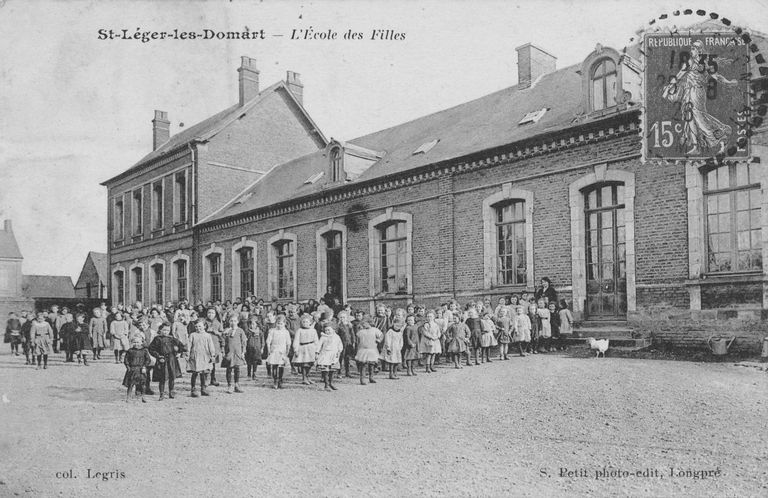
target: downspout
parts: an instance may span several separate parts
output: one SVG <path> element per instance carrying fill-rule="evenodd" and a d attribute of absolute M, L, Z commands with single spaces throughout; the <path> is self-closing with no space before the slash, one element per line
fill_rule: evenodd
<path fill-rule="evenodd" d="M 188 277 L 192 276 L 195 284 L 191 286 L 189 299 L 190 303 L 195 303 L 197 300 L 199 285 L 200 267 L 198 259 L 198 251 L 199 237 L 198 230 L 196 226 L 198 209 L 198 183 L 197 179 L 198 167 L 198 156 L 197 151 L 192 142 L 188 142 L 188 146 L 192 160 L 192 172 L 191 176 L 192 186 L 193 201 L 191 205 L 191 220 L 192 238 L 191 259 L 192 263 Z"/>

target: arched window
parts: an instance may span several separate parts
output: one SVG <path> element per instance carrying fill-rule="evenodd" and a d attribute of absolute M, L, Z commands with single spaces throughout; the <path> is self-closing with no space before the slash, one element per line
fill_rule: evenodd
<path fill-rule="evenodd" d="M 240 284 L 239 292 L 240 296 L 243 300 L 254 294 L 254 249 L 251 247 L 243 247 L 237 251 L 239 260 Z"/>
<path fill-rule="evenodd" d="M 616 65 L 611 59 L 605 58 L 593 65 L 590 78 L 591 82 L 590 96 L 592 105 L 592 110 L 599 110 L 614 106 L 616 105 L 617 77 L 617 72 Z"/>
<path fill-rule="evenodd" d="M 133 289 L 133 303 L 140 302 L 144 302 L 143 289 L 143 266 L 138 266 L 132 269 Z"/>
<path fill-rule="evenodd" d="M 707 272 L 714 273 L 756 271 L 762 270 L 761 213 L 760 205 L 761 201 L 760 179 L 758 169 L 761 164 L 753 163 L 749 164 L 739 163 L 717 167 L 704 174 L 705 219 L 707 250 Z"/>
<path fill-rule="evenodd" d="M 525 284 L 527 275 L 526 268 L 526 225 L 525 200 L 509 200 L 494 205 L 495 217 L 497 257 L 497 285 L 512 285 Z"/>
<path fill-rule="evenodd" d="M 154 303 L 159 304 L 163 304 L 164 300 L 164 264 L 160 263 L 156 263 L 151 266 L 153 281 L 153 296 L 152 296 Z"/>
<path fill-rule="evenodd" d="M 188 299 L 187 288 L 187 267 L 188 261 L 185 259 L 179 259 L 174 262 L 176 285 L 176 297 L 177 301 L 184 301 Z"/>
<path fill-rule="evenodd" d="M 112 300 L 114 304 L 125 303 L 125 275 L 123 270 L 117 270 L 113 272 L 114 281 L 114 285 L 113 289 L 114 294 Z"/>
<path fill-rule="evenodd" d="M 273 244 L 275 257 L 276 278 L 277 276 L 276 285 L 277 295 L 278 299 L 290 299 L 294 298 L 294 274 L 293 269 L 294 267 L 295 249 L 293 241 L 289 240 L 282 240 Z"/>
<path fill-rule="evenodd" d="M 377 226 L 379 242 L 379 278 L 377 286 L 378 290 L 382 292 L 403 294 L 407 293 L 408 285 L 407 265 L 409 257 L 407 243 L 406 221 L 391 221 Z"/>
<path fill-rule="evenodd" d="M 342 161 L 340 147 L 336 147 L 331 150 L 330 156 L 331 176 L 331 182 L 338 182 L 344 180 L 343 174 Z"/>
<path fill-rule="evenodd" d="M 214 302 L 222 300 L 221 286 L 222 268 L 221 253 L 214 253 L 208 256 L 209 278 L 209 283 L 210 287 L 209 292 L 210 300 Z"/>

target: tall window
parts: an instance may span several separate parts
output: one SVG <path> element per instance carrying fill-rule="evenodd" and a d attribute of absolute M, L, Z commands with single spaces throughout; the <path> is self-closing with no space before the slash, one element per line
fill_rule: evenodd
<path fill-rule="evenodd" d="M 708 271 L 713 273 L 726 272 L 758 271 L 762 269 L 760 190 L 758 171 L 760 164 L 748 164 L 741 163 L 721 166 L 706 173 L 704 190 L 705 200 L 707 253 Z"/>
<path fill-rule="evenodd" d="M 408 285 L 407 269 L 408 255 L 406 221 L 394 221 L 378 227 L 380 254 L 380 262 L 379 281 L 377 287 L 380 292 L 395 293 L 407 293 Z"/>
<path fill-rule="evenodd" d="M 331 181 L 334 182 L 341 181 L 343 172 L 342 165 L 340 149 L 337 147 L 331 150 Z"/>
<path fill-rule="evenodd" d="M 238 254 L 240 262 L 240 295 L 243 300 L 254 293 L 254 263 L 253 248 L 249 247 L 246 247 L 239 250 Z"/>
<path fill-rule="evenodd" d="M 152 189 L 152 230 L 160 230 L 163 226 L 163 191 L 162 180 L 153 184 Z"/>
<path fill-rule="evenodd" d="M 152 266 L 154 282 L 154 302 L 162 305 L 164 298 L 163 299 L 164 276 L 164 265 L 156 264 Z"/>
<path fill-rule="evenodd" d="M 124 207 L 122 198 L 114 200 L 113 219 L 113 240 L 118 241 L 124 239 Z"/>
<path fill-rule="evenodd" d="M 142 190 L 140 189 L 133 192 L 132 197 L 132 235 L 140 235 L 143 231 L 143 207 Z"/>
<path fill-rule="evenodd" d="M 294 274 L 293 270 L 294 264 L 295 251 L 294 242 L 290 240 L 282 240 L 274 243 L 274 248 L 276 261 L 277 277 L 277 297 L 281 299 L 285 298 L 294 299 Z"/>
<path fill-rule="evenodd" d="M 176 173 L 174 180 L 174 224 L 183 223 L 187 221 L 187 187 L 186 172 L 184 171 Z"/>
<path fill-rule="evenodd" d="M 210 277 L 210 297 L 211 301 L 220 301 L 222 297 L 221 290 L 221 254 L 213 254 L 208 257 L 209 261 Z"/>
<path fill-rule="evenodd" d="M 326 233 L 324 237 L 326 244 L 326 280 L 327 286 L 332 286 L 337 296 L 341 296 L 342 288 L 342 233 L 334 230 Z"/>
<path fill-rule="evenodd" d="M 526 278 L 525 201 L 509 201 L 494 206 L 496 215 L 497 271 L 497 281 L 499 285 L 505 285 L 526 284 Z"/>
<path fill-rule="evenodd" d="M 139 301 L 143 301 L 143 269 L 140 267 L 132 269 L 133 274 L 134 292 L 134 302 Z"/>
<path fill-rule="evenodd" d="M 175 262 L 176 269 L 176 273 L 177 293 L 176 298 L 179 302 L 187 299 L 187 261 L 182 259 Z"/>
<path fill-rule="evenodd" d="M 615 63 L 610 59 L 603 59 L 594 66 L 591 79 L 591 88 L 592 106 L 593 110 L 599 110 L 617 105 L 616 104 L 616 94 L 617 72 Z"/>
<path fill-rule="evenodd" d="M 115 283 L 115 288 L 116 296 L 113 296 L 114 305 L 115 304 L 124 302 L 125 283 L 123 271 L 117 271 L 114 273 Z"/>

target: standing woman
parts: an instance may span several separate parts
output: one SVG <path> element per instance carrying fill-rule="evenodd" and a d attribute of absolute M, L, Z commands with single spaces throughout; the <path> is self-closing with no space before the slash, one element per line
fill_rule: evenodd
<path fill-rule="evenodd" d="M 234 373 L 234 393 L 243 393 L 239 386 L 240 366 L 246 363 L 245 358 L 245 354 L 247 346 L 247 339 L 244 331 L 238 325 L 239 321 L 237 315 L 231 315 L 229 323 L 230 327 L 224 331 L 224 356 L 222 364 L 226 366 L 227 393 L 232 393 L 232 378 Z"/>
<path fill-rule="evenodd" d="M 37 315 L 36 319 L 32 324 L 30 332 L 31 345 L 33 349 L 33 358 L 37 357 L 37 364 L 36 369 L 40 370 L 41 358 L 44 362 L 43 368 L 47 370 L 48 355 L 52 353 L 53 335 L 53 331 L 49 323 L 46 321 L 44 312 L 40 311 Z"/>
<path fill-rule="evenodd" d="M 276 319 L 274 328 L 270 329 L 268 334 L 266 343 L 269 353 L 267 360 L 267 364 L 271 369 L 274 389 L 282 388 L 282 380 L 285 367 L 290 365 L 288 353 L 291 347 L 291 339 L 290 334 L 285 326 L 285 315 L 279 315 Z"/>

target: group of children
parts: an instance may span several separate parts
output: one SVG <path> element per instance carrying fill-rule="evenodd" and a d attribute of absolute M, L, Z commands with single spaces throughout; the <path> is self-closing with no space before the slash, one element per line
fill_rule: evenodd
<path fill-rule="evenodd" d="M 497 347 L 499 360 L 508 360 L 511 351 L 523 356 L 565 348 L 562 338 L 572 333 L 573 317 L 564 300 L 557 303 L 555 293 L 500 297 L 494 309 L 489 299 L 467 303 L 462 310 L 454 300 L 432 309 L 414 305 L 394 309 L 379 304 L 372 316 L 343 305 L 335 309 L 321 303 L 312 309 L 294 303 L 278 308 L 255 301 L 191 306 L 184 304 L 143 308 L 140 303 L 129 309 L 119 306 L 108 310 L 105 305 L 95 309 L 88 320 L 83 312 L 70 313 L 66 308 L 19 319 L 12 313 L 7 323 L 6 334 L 15 355 L 21 343 L 29 361 L 29 355 L 46 369 L 48 356 L 60 338 L 67 360 L 88 365 L 87 355 L 99 360 L 104 349 L 112 349 L 115 363 L 123 363 L 126 369 L 122 384 L 127 388 L 127 399 L 132 391 L 143 400 L 145 394 L 154 395 L 150 382 L 158 382 L 161 400 L 175 396 L 175 381 L 185 370 L 191 374 L 190 396 L 209 396 L 208 386 L 218 386 L 217 368 L 225 370 L 227 393 L 242 393 L 239 370 L 245 366 L 248 379 L 255 379 L 258 366 L 264 361 L 273 389 L 282 389 L 285 370 L 289 368 L 307 385 L 312 385 L 311 372 L 316 367 L 327 391 L 335 391 L 334 376 L 352 377 L 349 365 L 356 364 L 360 384 L 376 383 L 375 374 L 382 370 L 392 379 L 398 379 L 401 368 L 409 376 L 417 376 L 416 367 L 432 374 L 441 360 L 450 361 L 456 369 L 491 361 L 491 351 Z"/>

